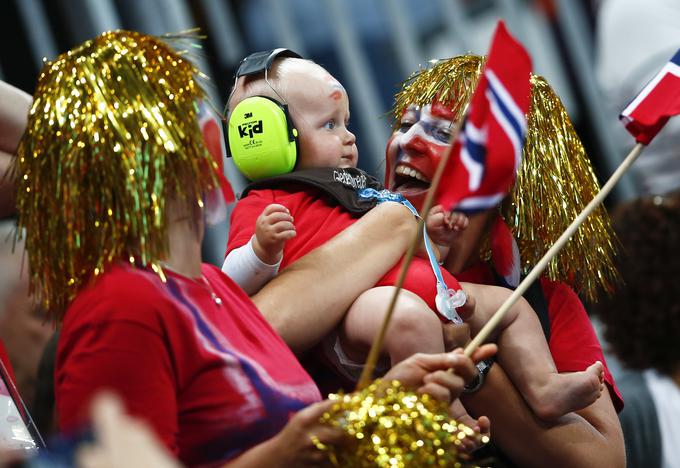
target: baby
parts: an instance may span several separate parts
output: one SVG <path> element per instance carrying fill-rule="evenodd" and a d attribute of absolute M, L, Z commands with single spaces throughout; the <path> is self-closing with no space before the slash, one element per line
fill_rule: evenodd
<path fill-rule="evenodd" d="M 257 189 L 247 189 L 233 212 L 226 260 L 222 269 L 252 294 L 279 270 L 325 242 L 355 221 L 358 215 L 314 185 L 295 180 L 270 182 L 266 179 L 258 183 Z M 249 96 L 267 96 L 277 100 L 284 96 L 299 134 L 299 152 L 294 174 L 303 174 L 311 169 L 327 174 L 327 184 L 343 183 L 348 188 L 361 188 L 362 181 L 371 177 L 356 168 L 358 156 L 354 135 L 349 131 L 349 100 L 344 88 L 321 66 L 299 58 L 277 58 L 273 64 L 266 82 L 260 74 L 239 81 L 229 104 L 231 108 Z M 501 322 L 495 337 L 499 343 L 498 359 L 537 416 L 549 420 L 590 405 L 598 398 L 603 388 L 603 365 L 597 361 L 584 371 L 567 374 L 557 373 L 536 315 L 527 302 L 521 299 Z M 430 261 L 415 257 L 394 312 L 382 351 L 392 365 L 416 352 L 442 352 L 446 346 L 441 322 L 436 313 L 437 282 Z M 333 357 L 333 365 L 343 376 L 355 381 L 361 370 L 361 364 L 382 323 L 386 307 L 390 300 L 400 265 L 396 266 L 373 287 L 355 300 L 335 334 L 325 345 L 327 354 Z M 473 332 L 477 332 L 509 295 L 511 291 L 499 287 L 465 284 L 464 288 L 470 299 L 465 318 Z M 436 243 L 446 245 L 457 231 L 466 228 L 467 218 L 461 215 L 450 216 L 437 206 L 428 217 L 427 226 Z M 459 285 L 448 272 L 442 271 L 445 283 L 455 288 Z M 347 271 L 349 282 L 353 272 Z"/>

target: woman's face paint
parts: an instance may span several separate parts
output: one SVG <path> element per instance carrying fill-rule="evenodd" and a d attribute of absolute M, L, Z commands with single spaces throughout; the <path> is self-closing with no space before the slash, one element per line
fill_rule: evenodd
<path fill-rule="evenodd" d="M 455 116 L 451 109 L 436 101 L 423 107 L 409 106 L 402 115 L 399 128 L 392 136 L 388 142 L 386 153 L 386 183 L 390 189 L 402 194 L 407 198 L 418 208 L 422 205 L 434 173 L 440 161 L 450 142 Z"/>

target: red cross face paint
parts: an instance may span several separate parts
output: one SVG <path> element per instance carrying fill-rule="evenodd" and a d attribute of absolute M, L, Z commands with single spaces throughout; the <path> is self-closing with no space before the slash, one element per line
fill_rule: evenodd
<path fill-rule="evenodd" d="M 435 171 L 446 149 L 449 145 L 455 117 L 454 113 L 446 106 L 436 101 L 423 107 L 409 106 L 402 115 L 398 130 L 394 132 L 388 143 L 386 151 L 386 183 L 390 189 L 402 194 L 414 204 L 417 208 L 421 207 Z"/>

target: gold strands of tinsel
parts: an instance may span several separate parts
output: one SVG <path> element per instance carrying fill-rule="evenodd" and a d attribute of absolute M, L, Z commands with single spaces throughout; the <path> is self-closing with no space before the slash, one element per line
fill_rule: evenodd
<path fill-rule="evenodd" d="M 521 167 L 509 201 L 503 204 L 502 215 L 518 242 L 524 273 L 528 272 L 554 243 L 599 189 L 590 162 L 561 102 L 543 78 L 532 75 L 532 97 L 528 120 L 528 129 Z M 567 282 L 590 300 L 594 300 L 600 287 L 609 290 L 618 277 L 612 261 L 615 250 L 615 242 L 606 209 L 600 207 L 592 214 L 567 245 L 549 265 L 546 275 L 549 279 Z M 484 62 L 484 56 L 464 55 L 436 62 L 429 69 L 421 70 L 404 82 L 402 90 L 396 95 L 393 115 L 397 126 L 404 110 L 411 104 L 424 105 L 430 103 L 437 95 L 442 102 L 449 102 L 460 119 L 473 93 Z M 488 252 L 484 252 L 481 257 L 488 258 Z"/>
<path fill-rule="evenodd" d="M 17 164 L 19 226 L 26 228 L 26 244 L 31 270 L 31 289 L 56 320 L 61 318 L 67 305 L 91 277 L 101 274 L 110 262 L 126 261 L 150 264 L 162 275 L 158 262 L 167 252 L 166 221 L 166 200 L 173 197 L 186 199 L 189 205 L 201 204 L 201 193 L 218 184 L 215 172 L 216 165 L 205 148 L 196 118 L 197 102 L 205 94 L 195 80 L 196 68 L 159 39 L 133 32 L 114 31 L 105 33 L 45 64 L 38 82 L 26 132 L 19 145 Z"/>
<path fill-rule="evenodd" d="M 449 105 L 454 111 L 457 118 L 461 118 L 474 91 L 484 62 L 484 57 L 472 55 L 467 55 L 436 62 L 429 68 L 416 72 L 402 84 L 402 89 L 396 94 L 393 112 L 394 124 L 396 128 L 404 111 L 411 105 L 423 106 L 432 102 L 435 97 L 440 101 Z"/>
<path fill-rule="evenodd" d="M 511 197 L 502 214 L 518 240 L 524 272 L 530 270 L 540 259 L 598 192 L 600 188 L 582 144 L 560 100 L 543 77 L 533 75 L 531 79 L 532 93 L 527 125 L 528 129 L 523 154 L 523 159 Z M 609 290 L 619 277 L 612 262 L 616 249 L 609 218 L 604 207 L 600 205 L 587 219 L 555 259 L 549 263 L 546 274 L 549 279 L 568 282 L 577 291 L 583 293 L 588 300 L 596 300 L 599 288 Z"/>
<path fill-rule="evenodd" d="M 371 385 L 349 395 L 330 395 L 336 401 L 331 410 L 322 417 L 322 421 L 342 428 L 348 437 L 348 442 L 339 449 L 316 442 L 317 447 L 328 452 L 329 458 L 335 466 L 352 468 L 375 467 L 393 468 L 437 466 L 448 467 L 472 467 L 474 462 L 461 449 L 464 439 L 473 439 L 484 444 L 489 441 L 488 436 L 482 436 L 468 427 L 453 420 L 448 415 L 448 405 L 433 399 L 426 395 L 418 395 L 405 389 L 398 382 L 384 383 L 375 380 Z"/>

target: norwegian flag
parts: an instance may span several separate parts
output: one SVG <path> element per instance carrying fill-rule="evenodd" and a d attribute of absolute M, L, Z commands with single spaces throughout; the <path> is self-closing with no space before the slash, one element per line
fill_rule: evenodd
<path fill-rule="evenodd" d="M 472 213 L 494 207 L 504 198 L 513 182 L 520 164 L 526 130 L 526 114 L 529 108 L 531 59 L 524 49 L 508 32 L 502 20 L 498 25 L 492 41 L 491 50 L 470 103 L 467 115 L 442 177 L 443 182 L 437 190 L 436 199 L 447 209 Z"/>
<path fill-rule="evenodd" d="M 619 117 L 627 129 L 635 138 L 638 143 L 648 145 L 666 123 L 670 117 L 680 113 L 680 51 L 679 49 L 671 59 L 622 112 Z"/>
<path fill-rule="evenodd" d="M 224 162 L 226 158 L 226 150 L 221 121 L 205 102 L 199 103 L 198 121 L 204 138 L 205 146 L 219 167 L 218 174 L 218 178 L 220 182 L 220 190 L 214 190 L 206 195 L 206 203 L 208 207 L 208 217 L 207 221 L 211 224 L 215 224 L 225 219 L 227 212 L 226 210 L 227 204 L 234 202 L 235 198 L 233 190 L 230 184 L 224 175 Z"/>

